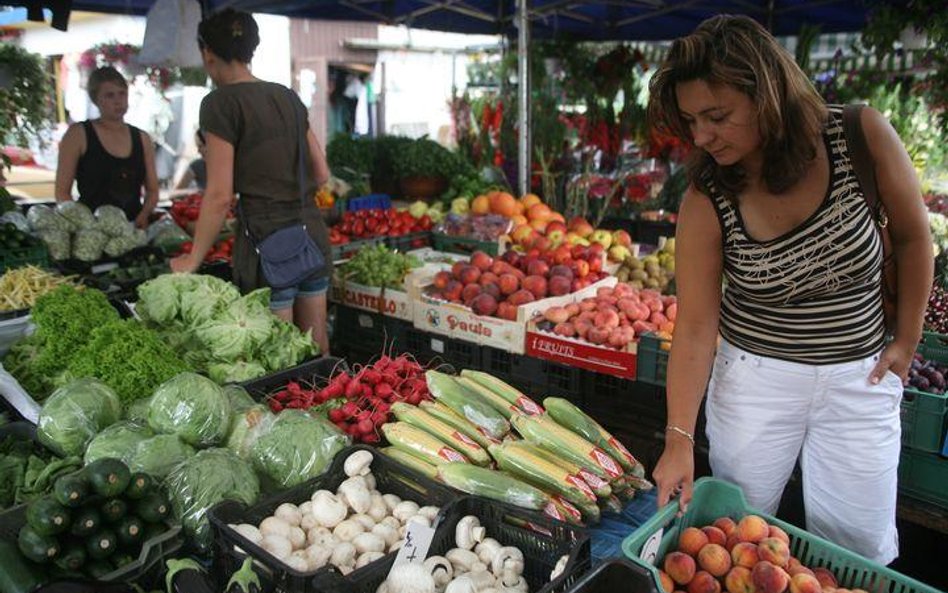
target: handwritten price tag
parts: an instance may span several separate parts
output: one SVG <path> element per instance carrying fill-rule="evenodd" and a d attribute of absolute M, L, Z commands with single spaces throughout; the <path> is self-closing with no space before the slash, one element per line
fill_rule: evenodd
<path fill-rule="evenodd" d="M 391 568 L 393 569 L 404 564 L 422 564 L 427 557 L 428 553 L 435 531 L 434 529 L 419 523 L 410 523 L 406 532 L 404 541 Z"/>

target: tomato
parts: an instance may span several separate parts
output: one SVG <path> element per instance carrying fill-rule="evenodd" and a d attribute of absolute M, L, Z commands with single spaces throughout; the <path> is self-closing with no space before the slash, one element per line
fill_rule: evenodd
<path fill-rule="evenodd" d="M 181 244 L 181 251 L 184 253 L 190 253 L 193 249 L 193 242 L 189 241 L 186 241 Z"/>
<path fill-rule="evenodd" d="M 200 206 L 188 206 L 185 211 L 185 217 L 189 220 L 198 220 L 200 213 Z"/>

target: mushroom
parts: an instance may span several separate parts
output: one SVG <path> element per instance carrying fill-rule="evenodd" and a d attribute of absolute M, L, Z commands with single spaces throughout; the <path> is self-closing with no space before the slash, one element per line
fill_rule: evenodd
<path fill-rule="evenodd" d="M 409 518 L 416 515 L 419 509 L 419 505 L 412 501 L 401 501 L 392 511 L 392 515 L 402 523 L 407 522 Z"/>
<path fill-rule="evenodd" d="M 311 545 L 325 545 L 329 546 L 335 543 L 336 539 L 327 527 L 318 526 L 310 529 L 307 533 L 307 543 Z"/>
<path fill-rule="evenodd" d="M 452 565 L 444 556 L 431 556 L 424 561 L 424 566 L 430 573 L 434 581 L 436 591 L 440 592 L 444 591 L 445 587 L 450 583 L 454 575 L 454 570 Z"/>
<path fill-rule="evenodd" d="M 367 515 L 372 518 L 375 522 L 379 522 L 388 516 L 390 510 L 384 501 L 384 496 L 374 491 L 371 495 L 371 502 Z"/>
<path fill-rule="evenodd" d="M 364 477 L 360 476 L 356 476 L 347 479 L 338 487 L 337 494 L 355 513 L 359 514 L 367 512 L 371 505 L 371 496 Z"/>
<path fill-rule="evenodd" d="M 262 541 L 263 537 L 258 528 L 252 525 L 244 523 L 245 524 L 234 525 L 230 525 L 235 531 L 249 541 L 255 544 L 259 544 Z"/>
<path fill-rule="evenodd" d="M 503 570 L 497 581 L 503 587 L 505 591 L 518 591 L 523 593 L 527 593 L 529 587 L 523 576 L 508 568 Z"/>
<path fill-rule="evenodd" d="M 290 527 L 288 538 L 294 550 L 304 548 L 307 540 L 306 533 L 299 527 Z"/>
<path fill-rule="evenodd" d="M 429 505 L 420 507 L 417 513 L 424 516 L 428 518 L 430 522 L 434 522 L 440 511 L 440 508 L 436 506 Z"/>
<path fill-rule="evenodd" d="M 279 518 L 270 516 L 266 518 L 260 523 L 259 530 L 263 536 L 272 535 L 277 535 L 288 539 L 291 526 L 285 521 Z"/>
<path fill-rule="evenodd" d="M 314 544 L 306 548 L 306 552 L 310 567 L 310 570 L 316 570 L 322 567 L 328 563 L 334 550 L 328 546 L 318 544 Z"/>
<path fill-rule="evenodd" d="M 385 541 L 381 536 L 371 533 L 359 533 L 352 541 L 358 554 L 363 554 L 367 552 L 382 552 L 386 547 Z"/>
<path fill-rule="evenodd" d="M 470 572 L 474 563 L 479 562 L 478 558 L 473 552 L 459 548 L 454 548 L 448 552 L 445 556 L 452 564 L 456 573 L 465 573 Z"/>
<path fill-rule="evenodd" d="M 298 572 L 309 572 L 309 563 L 308 559 L 303 551 L 294 552 L 281 560 L 287 566 Z"/>
<path fill-rule="evenodd" d="M 524 558 L 522 553 L 518 548 L 510 546 L 500 548 L 492 560 L 491 565 L 491 569 L 494 575 L 500 576 L 505 569 L 511 570 L 517 574 L 522 574 L 524 569 Z"/>
<path fill-rule="evenodd" d="M 562 574 L 566 568 L 569 559 L 568 555 L 562 555 L 559 559 L 551 572 L 550 577 L 550 581 L 554 580 Z"/>
<path fill-rule="evenodd" d="M 320 526 L 314 515 L 310 513 L 302 514 L 302 519 L 299 527 L 308 533 L 313 527 Z"/>
<path fill-rule="evenodd" d="M 459 520 L 455 529 L 456 543 L 457 547 L 467 550 L 473 549 L 475 545 L 483 540 L 486 532 L 485 528 L 481 526 L 478 518 L 472 515 L 468 515 Z"/>
<path fill-rule="evenodd" d="M 477 593 L 473 583 L 469 576 L 466 574 L 452 580 L 447 586 L 444 591 L 444 593 Z"/>
<path fill-rule="evenodd" d="M 376 488 L 377 486 L 377 482 L 374 474 L 370 473 L 366 475 L 365 474 L 364 479 L 367 489 L 373 492 L 377 492 Z"/>
<path fill-rule="evenodd" d="M 372 533 L 381 537 L 389 547 L 397 541 L 398 541 L 399 537 L 397 529 L 393 528 L 389 525 L 382 523 L 378 523 L 371 530 Z"/>
<path fill-rule="evenodd" d="M 473 570 L 466 575 L 471 581 L 476 591 L 478 591 L 495 585 L 496 581 L 495 577 L 487 569 L 481 569 L 477 570 Z"/>
<path fill-rule="evenodd" d="M 362 524 L 351 519 L 346 519 L 338 524 L 333 530 L 332 535 L 337 539 L 344 542 L 351 541 L 357 536 L 365 531 L 365 529 Z"/>
<path fill-rule="evenodd" d="M 293 550 L 289 540 L 282 536 L 278 535 L 265 535 L 259 546 L 281 561 L 290 556 Z"/>
<path fill-rule="evenodd" d="M 393 494 L 383 494 L 382 498 L 386 505 L 389 511 L 393 511 L 403 500 L 398 496 Z"/>
<path fill-rule="evenodd" d="M 421 564 L 410 563 L 399 565 L 391 570 L 384 584 L 386 593 L 435 593 L 435 582 L 428 570 Z"/>
<path fill-rule="evenodd" d="M 396 518 L 392 516 L 387 516 L 378 522 L 380 524 L 389 526 L 396 530 L 398 530 L 401 526 L 401 522 Z"/>
<path fill-rule="evenodd" d="M 481 561 L 490 566 L 495 555 L 503 546 L 495 539 L 488 537 L 474 547 L 475 554 L 476 553 Z"/>
<path fill-rule="evenodd" d="M 371 531 L 377 522 L 377 521 L 370 516 L 366 514 L 356 514 L 351 516 L 347 519 L 349 520 L 357 522 L 362 525 L 365 531 Z"/>
<path fill-rule="evenodd" d="M 356 556 L 356 550 L 353 544 L 349 542 L 341 542 L 333 548 L 330 562 L 338 568 L 342 568 L 344 566 L 351 566 L 354 564 Z"/>
<path fill-rule="evenodd" d="M 319 524 L 324 527 L 333 528 L 345 519 L 348 513 L 347 505 L 332 493 L 327 491 L 319 491 L 314 495 L 313 502 L 313 514 Z"/>
<path fill-rule="evenodd" d="M 360 450 L 349 455 L 344 462 L 344 471 L 347 477 L 360 476 L 364 476 L 369 474 L 371 464 L 373 460 L 373 455 L 370 451 L 364 450 Z"/>
<path fill-rule="evenodd" d="M 300 526 L 302 518 L 302 514 L 300 510 L 296 505 L 289 503 L 283 503 L 277 507 L 274 513 L 274 516 L 283 520 L 291 526 Z"/>
<path fill-rule="evenodd" d="M 304 517 L 307 515 L 312 513 L 313 504 L 311 500 L 307 500 L 298 506 L 300 512 Z"/>
<path fill-rule="evenodd" d="M 364 552 L 357 558 L 355 566 L 357 569 L 369 564 L 385 556 L 384 552 L 378 551 L 372 551 L 370 552 Z"/>

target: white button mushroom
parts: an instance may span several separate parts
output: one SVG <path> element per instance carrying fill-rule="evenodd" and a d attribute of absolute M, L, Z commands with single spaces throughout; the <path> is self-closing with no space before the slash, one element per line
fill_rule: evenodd
<path fill-rule="evenodd" d="M 467 550 L 473 549 L 477 543 L 481 542 L 484 538 L 486 530 L 481 526 L 478 518 L 472 515 L 468 515 L 459 520 L 455 528 L 455 539 L 457 547 Z"/>
<path fill-rule="evenodd" d="M 354 514 L 347 519 L 357 522 L 363 526 L 364 531 L 371 531 L 377 522 L 377 521 L 367 514 Z"/>
<path fill-rule="evenodd" d="M 370 490 L 367 486 L 365 478 L 361 476 L 355 476 L 348 479 L 341 483 L 337 491 L 339 497 L 356 513 L 366 513 L 369 509 L 371 505 L 371 497 Z"/>
<path fill-rule="evenodd" d="M 493 559 L 497 552 L 503 547 L 497 540 L 487 537 L 473 549 L 481 561 L 488 565 L 491 565 Z"/>
<path fill-rule="evenodd" d="M 440 507 L 429 505 L 425 505 L 427 506 L 420 507 L 417 513 L 424 516 L 428 518 L 430 522 L 434 522 L 440 511 Z"/>
<path fill-rule="evenodd" d="M 360 450 L 349 455 L 344 462 L 344 471 L 347 477 L 360 476 L 366 476 L 370 471 L 370 467 L 373 460 L 373 455 L 370 451 L 364 450 Z"/>
<path fill-rule="evenodd" d="M 307 541 L 306 533 L 299 527 L 291 527 L 288 534 L 288 538 L 295 551 L 305 547 Z"/>
<path fill-rule="evenodd" d="M 436 591 L 443 591 L 446 586 L 450 583 L 454 576 L 454 569 L 451 563 L 443 556 L 431 556 L 424 561 L 423 565 L 429 572 L 434 580 Z"/>
<path fill-rule="evenodd" d="M 435 584 L 434 580 L 426 568 L 421 564 L 403 564 L 392 569 L 385 582 L 387 593 L 435 593 Z"/>
<path fill-rule="evenodd" d="M 392 511 L 392 515 L 402 523 L 405 523 L 411 517 L 416 515 L 419 509 L 419 505 L 412 501 L 401 501 Z"/>
<path fill-rule="evenodd" d="M 389 547 L 399 539 L 398 531 L 387 524 L 379 523 L 372 528 L 371 532 L 383 538 L 386 543 L 386 546 Z"/>
<path fill-rule="evenodd" d="M 341 542 L 334 547 L 331 557 L 330 562 L 338 568 L 342 568 L 344 566 L 351 566 L 354 564 L 356 556 L 356 550 L 352 543 L 348 542 Z"/>
<path fill-rule="evenodd" d="M 382 552 L 386 547 L 385 541 L 381 536 L 371 533 L 359 533 L 352 541 L 352 543 L 355 547 L 357 554 L 362 554 L 368 552 Z"/>
<path fill-rule="evenodd" d="M 351 541 L 358 535 L 365 531 L 363 525 L 356 521 L 350 519 L 346 519 L 338 524 L 333 530 L 333 536 L 340 541 Z"/>
<path fill-rule="evenodd" d="M 246 539 L 254 544 L 258 544 L 263 540 L 263 536 L 256 526 L 244 523 L 242 524 L 229 526 Z"/>
<path fill-rule="evenodd" d="M 367 515 L 371 517 L 375 522 L 379 522 L 388 516 L 390 510 L 385 503 L 383 495 L 376 492 L 371 493 L 371 503 Z"/>
<path fill-rule="evenodd" d="M 447 552 L 445 556 L 452 564 L 456 573 L 466 573 L 471 571 L 473 565 L 479 561 L 477 557 L 473 552 L 459 548 L 455 548 Z"/>
<path fill-rule="evenodd" d="M 342 501 L 332 493 L 327 491 L 320 491 L 314 495 L 313 504 L 313 514 L 319 524 L 328 528 L 333 528 L 345 519 L 348 513 L 346 503 Z"/>
<path fill-rule="evenodd" d="M 297 551 L 299 552 L 294 552 L 289 556 L 282 559 L 283 563 L 295 571 L 305 573 L 309 571 L 309 563 L 304 551 Z"/>
<path fill-rule="evenodd" d="M 272 535 L 277 535 L 285 538 L 289 537 L 290 526 L 287 522 L 280 518 L 271 516 L 266 518 L 260 523 L 259 530 L 263 536 Z"/>
<path fill-rule="evenodd" d="M 393 511 L 403 500 L 398 496 L 393 494 L 383 494 L 382 498 L 386 505 L 389 511 Z"/>
<path fill-rule="evenodd" d="M 282 560 L 290 556 L 293 551 L 289 540 L 282 536 L 278 535 L 265 535 L 259 546 L 268 552 L 278 559 Z"/>
<path fill-rule="evenodd" d="M 494 575 L 500 576 L 505 569 L 511 570 L 518 574 L 522 574 L 524 570 L 524 558 L 522 553 L 517 547 L 507 546 L 501 548 L 497 553 L 492 560 L 491 569 Z"/>
<path fill-rule="evenodd" d="M 333 552 L 332 548 L 324 545 L 316 544 L 312 544 L 306 550 L 307 557 L 310 566 L 310 570 L 316 570 L 326 565 L 329 561 Z"/>
<path fill-rule="evenodd" d="M 302 519 L 302 514 L 300 510 L 296 505 L 289 503 L 283 503 L 277 507 L 274 513 L 274 516 L 283 520 L 292 526 L 300 526 Z"/>
<path fill-rule="evenodd" d="M 311 529 L 307 532 L 307 543 L 311 545 L 331 545 L 336 542 L 336 539 L 328 528 L 322 526 L 318 526 Z"/>
<path fill-rule="evenodd" d="M 360 568 L 377 560 L 385 556 L 384 552 L 378 551 L 373 551 L 371 552 L 366 552 L 362 554 L 358 557 L 356 561 L 355 568 Z"/>

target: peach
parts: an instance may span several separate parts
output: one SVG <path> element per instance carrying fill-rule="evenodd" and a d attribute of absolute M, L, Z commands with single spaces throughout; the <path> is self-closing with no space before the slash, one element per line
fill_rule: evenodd
<path fill-rule="evenodd" d="M 593 326 L 588 331 L 586 338 L 589 341 L 595 344 L 605 344 L 608 340 L 610 334 L 609 330 L 601 327 Z"/>
<path fill-rule="evenodd" d="M 790 556 L 789 548 L 786 543 L 779 539 L 770 537 L 762 539 L 758 544 L 758 554 L 761 560 L 768 561 L 782 568 L 787 567 Z"/>
<path fill-rule="evenodd" d="M 794 565 L 792 562 L 795 559 L 791 559 L 791 563 L 788 567 L 787 572 L 792 577 L 798 574 L 807 574 L 815 577 L 814 572 L 809 568 L 798 563 Z"/>
<path fill-rule="evenodd" d="M 723 546 L 715 543 L 710 543 L 701 548 L 697 558 L 699 566 L 704 570 L 716 577 L 724 577 L 730 569 L 732 564 L 731 556 Z"/>
<path fill-rule="evenodd" d="M 802 566 L 802 563 L 795 557 L 791 555 L 788 562 L 787 567 L 788 572 L 798 566 Z M 791 575 L 792 577 L 792 572 Z"/>
<path fill-rule="evenodd" d="M 675 588 L 675 584 L 671 577 L 666 573 L 662 570 L 658 570 L 662 589 L 666 593 L 673 593 Z"/>
<path fill-rule="evenodd" d="M 749 568 L 742 566 L 735 566 L 727 574 L 724 581 L 725 587 L 728 593 L 755 593 L 755 586 L 752 579 L 752 574 Z"/>
<path fill-rule="evenodd" d="M 461 268 L 458 278 L 463 284 L 467 285 L 477 282 L 481 274 L 480 269 L 471 265 Z"/>
<path fill-rule="evenodd" d="M 790 593 L 822 593 L 822 587 L 820 583 L 814 576 L 803 573 L 797 573 L 791 577 L 789 588 L 790 588 Z"/>
<path fill-rule="evenodd" d="M 560 296 L 568 294 L 571 292 L 571 279 L 563 276 L 552 276 L 548 283 L 548 291 L 551 296 Z M 591 305 L 592 309 L 596 309 L 594 301 Z"/>
<path fill-rule="evenodd" d="M 465 304 L 469 305 L 472 300 L 482 292 L 481 286 L 475 283 L 472 283 L 465 285 L 462 291 L 461 299 Z"/>
<path fill-rule="evenodd" d="M 580 307 L 578 303 L 569 303 L 565 308 L 568 313 L 571 317 L 579 315 L 580 311 Z"/>
<path fill-rule="evenodd" d="M 829 569 L 821 567 L 812 569 L 815 576 L 823 587 L 829 587 L 838 588 L 838 582 L 834 574 Z"/>
<path fill-rule="evenodd" d="M 510 273 L 511 271 L 510 264 L 504 261 L 500 260 L 495 260 L 488 271 L 492 273 L 498 276 L 498 277 L 505 273 Z"/>
<path fill-rule="evenodd" d="M 442 290 L 447 287 L 448 283 L 453 280 L 452 272 L 444 271 L 440 271 L 434 276 L 433 283 L 434 287 L 438 289 L 438 290 Z"/>
<path fill-rule="evenodd" d="M 687 586 L 688 593 L 721 593 L 721 585 L 715 577 L 706 571 L 697 571 L 694 577 Z"/>
<path fill-rule="evenodd" d="M 698 553 L 703 547 L 709 543 L 707 536 L 699 529 L 695 527 L 688 527 L 682 531 L 679 537 L 678 550 L 685 553 L 697 558 Z"/>
<path fill-rule="evenodd" d="M 757 593 L 782 593 L 787 588 L 790 579 L 786 572 L 781 568 L 768 561 L 761 561 L 756 564 L 752 570 L 752 577 Z"/>
<path fill-rule="evenodd" d="M 572 270 L 566 265 L 559 264 L 554 266 L 550 269 L 549 276 L 561 276 L 565 277 L 570 280 L 572 280 L 574 276 Z"/>
<path fill-rule="evenodd" d="M 681 552 L 671 552 L 665 556 L 663 567 L 666 573 L 676 583 L 680 585 L 685 585 L 691 582 L 695 575 L 696 571 L 696 564 L 694 558 Z"/>
<path fill-rule="evenodd" d="M 460 275 L 464 268 L 469 267 L 469 264 L 463 261 L 458 261 L 453 264 L 451 268 L 451 272 L 454 278 L 459 279 Z"/>
<path fill-rule="evenodd" d="M 496 284 L 499 282 L 499 276 L 492 272 L 488 271 L 482 273 L 478 279 L 478 283 L 482 285 L 491 284 L 491 283 Z"/>
<path fill-rule="evenodd" d="M 537 259 L 529 262 L 526 269 L 526 274 L 533 276 L 541 276 L 546 277 L 550 270 L 549 264 L 542 260 Z"/>
<path fill-rule="evenodd" d="M 478 295 L 471 301 L 470 306 L 475 314 L 489 316 L 494 314 L 498 308 L 498 303 L 494 295 L 491 295 L 485 291 Z"/>
<path fill-rule="evenodd" d="M 459 302 L 464 286 L 463 284 L 455 280 L 451 280 L 444 289 L 443 294 L 445 299 L 450 301 Z"/>
<path fill-rule="evenodd" d="M 555 324 L 562 323 L 568 321 L 570 317 L 569 313 L 565 307 L 558 307 L 554 306 L 549 308 L 543 313 L 543 317 L 547 320 Z"/>
<path fill-rule="evenodd" d="M 702 530 L 707 536 L 710 543 L 714 543 L 722 546 L 726 546 L 727 537 L 725 533 L 719 528 L 712 526 L 707 526 L 702 528 Z"/>
<path fill-rule="evenodd" d="M 572 337 L 576 335 L 576 330 L 574 324 L 567 322 L 559 323 L 554 327 L 554 333 L 566 337 Z"/>
<path fill-rule="evenodd" d="M 493 264 L 493 257 L 481 251 L 475 251 L 470 258 L 470 264 L 477 268 L 482 272 L 488 271 Z"/>
<path fill-rule="evenodd" d="M 517 321 L 517 307 L 507 302 L 502 302 L 498 304 L 496 315 L 498 317 L 510 321 Z"/>
<path fill-rule="evenodd" d="M 741 542 L 737 534 L 736 529 L 733 529 L 730 534 L 728 534 L 726 543 L 725 544 L 725 548 L 732 552 L 738 543 L 749 543 L 747 542 Z"/>
<path fill-rule="evenodd" d="M 748 542 L 740 542 L 735 545 L 731 551 L 731 555 L 732 561 L 735 566 L 742 566 L 751 569 L 760 560 L 756 544 Z"/>
<path fill-rule="evenodd" d="M 482 292 L 490 295 L 496 299 L 499 299 L 501 296 L 501 292 L 499 286 L 495 283 L 482 284 Z"/>
<path fill-rule="evenodd" d="M 610 310 L 600 310 L 596 315 L 594 321 L 595 325 L 601 327 L 608 329 L 613 329 L 619 326 L 619 318 L 617 312 Z"/>
<path fill-rule="evenodd" d="M 790 541 L 789 535 L 781 528 L 775 525 L 769 525 L 769 532 L 768 537 L 780 539 L 789 545 Z"/>
<path fill-rule="evenodd" d="M 529 275 L 523 281 L 523 288 L 532 293 L 536 299 L 541 299 L 547 297 L 548 287 L 548 282 L 543 276 L 533 275 Z"/>
<path fill-rule="evenodd" d="M 500 275 L 498 284 L 501 292 L 504 295 L 511 295 L 518 291 L 520 287 L 520 283 L 516 276 L 510 273 L 504 273 Z"/>
<path fill-rule="evenodd" d="M 536 300 L 535 296 L 528 290 L 524 289 L 520 289 L 508 297 L 507 302 L 508 302 L 516 307 L 532 302 Z"/>
<path fill-rule="evenodd" d="M 763 518 L 755 515 L 747 515 L 739 521 L 736 528 L 740 541 L 757 543 L 769 535 L 769 526 Z"/>

